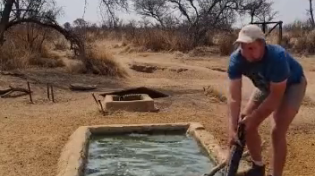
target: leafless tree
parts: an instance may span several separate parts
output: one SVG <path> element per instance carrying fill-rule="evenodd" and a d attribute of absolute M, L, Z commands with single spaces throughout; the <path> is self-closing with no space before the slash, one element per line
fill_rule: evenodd
<path fill-rule="evenodd" d="M 51 0 L 6 0 L 8 1 L 4 1 L 0 2 L 0 3 L 2 7 L 4 6 L 0 24 L 0 36 L 2 40 L 1 40 L 3 43 L 3 35 L 5 31 L 15 25 L 20 24 L 25 22 L 25 20 L 35 20 L 44 23 L 51 21 L 55 21 L 57 15 L 61 13 L 61 9 L 57 9 L 55 1 Z"/>
<path fill-rule="evenodd" d="M 123 10 L 127 12 L 129 12 L 129 5 L 128 0 L 101 0 L 100 9 L 101 7 L 101 15 L 103 19 L 103 22 L 106 22 L 110 24 L 110 26 L 118 27 L 117 26 L 120 20 L 119 19 L 116 14 L 117 11 L 121 11 Z"/>
<path fill-rule="evenodd" d="M 240 4 L 239 11 L 241 15 L 247 14 L 250 16 L 251 20 L 251 22 L 254 22 L 255 17 L 258 21 L 267 22 L 272 21 L 276 16 L 279 13 L 276 11 L 274 11 L 273 7 L 272 9 L 273 3 L 272 1 L 268 2 L 267 0 L 240 0 Z"/>
<path fill-rule="evenodd" d="M 273 6 L 274 2 L 264 2 L 259 10 L 259 12 L 256 17 L 257 17 L 257 19 L 264 22 L 268 22 L 274 20 L 274 18 L 278 15 L 278 11 L 275 11 L 272 6 Z"/>
<path fill-rule="evenodd" d="M 72 32 L 60 26 L 56 20 L 57 15 L 61 13 L 61 8 L 56 7 L 56 2 L 53 0 L 4 0 L 0 2 L 0 6 L 2 12 L 0 24 L 0 40 L 2 45 L 4 41 L 4 33 L 13 27 L 21 24 L 30 23 L 38 25 L 47 28 L 53 29 L 57 31 L 63 35 L 66 39 L 70 41 L 71 45 L 71 49 L 73 49 L 75 53 L 85 64 L 88 70 L 92 70 L 92 64 L 90 60 L 85 57 L 85 47 L 83 41 L 76 35 Z"/>
<path fill-rule="evenodd" d="M 188 35 L 188 37 L 192 39 L 194 46 L 204 43 L 206 38 L 206 33 L 214 29 L 229 29 L 235 20 L 235 15 L 237 11 L 239 0 L 136 0 L 132 2 L 137 14 L 153 19 L 164 29 L 175 27 Z M 102 0 L 102 3 L 105 8 L 107 16 L 111 18 L 114 23 L 117 18 L 114 10 L 122 9 L 127 11 L 130 6 L 127 0 Z"/>
<path fill-rule="evenodd" d="M 311 24 L 312 27 L 315 28 L 314 11 L 313 8 L 313 0 L 309 0 L 309 9 L 307 11 L 309 16 L 309 20 Z"/>
<path fill-rule="evenodd" d="M 89 23 L 82 18 L 77 18 L 77 19 L 73 21 L 73 25 L 76 27 L 81 28 L 86 27 L 88 24 Z"/>
<path fill-rule="evenodd" d="M 71 30 L 71 24 L 68 22 L 67 22 L 63 24 L 64 28 L 67 30 Z"/>
<path fill-rule="evenodd" d="M 230 29 L 231 25 L 235 22 L 235 11 L 238 7 L 238 0 L 178 0 L 167 0 L 170 7 L 179 10 L 180 14 L 179 18 L 182 17 L 182 23 L 188 27 L 188 33 L 193 39 L 194 46 L 205 43 L 207 38 L 205 36 L 208 31 L 221 29 Z"/>
<path fill-rule="evenodd" d="M 150 17 L 156 20 L 162 28 L 165 28 L 166 18 L 169 16 L 167 16 L 169 9 L 167 6 L 166 1 L 167 0 L 135 0 L 134 5 L 135 9 L 137 13 L 138 14 L 146 17 Z"/>
<path fill-rule="evenodd" d="M 192 40 L 194 46 L 205 43 L 206 36 L 205 38 L 206 33 L 210 30 L 217 29 L 228 29 L 235 20 L 234 16 L 237 8 L 238 0 L 136 0 L 134 5 L 137 13 L 143 16 L 150 17 L 154 19 L 164 28 L 168 26 L 175 26 L 179 29 L 188 34 L 188 35 Z"/>

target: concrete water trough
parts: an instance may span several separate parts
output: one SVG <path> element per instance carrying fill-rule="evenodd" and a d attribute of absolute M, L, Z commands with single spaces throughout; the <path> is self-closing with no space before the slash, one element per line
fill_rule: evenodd
<path fill-rule="evenodd" d="M 104 97 L 103 101 L 102 102 L 102 106 L 106 112 L 120 111 L 145 112 L 157 112 L 160 110 L 159 109 L 155 107 L 155 103 L 154 99 L 157 98 L 163 98 L 168 97 L 168 95 L 159 91 L 144 87 L 137 87 L 135 88 L 130 88 L 126 89 L 107 92 L 100 94 L 100 96 Z"/>
<path fill-rule="evenodd" d="M 121 110 L 125 111 L 142 112 L 155 112 L 159 109 L 155 108 L 154 101 L 149 95 L 145 94 L 128 94 L 123 96 L 117 95 L 109 95 L 105 96 L 105 98 L 103 102 L 103 106 L 106 112 L 107 111 L 117 111 Z"/>
<path fill-rule="evenodd" d="M 88 172 L 92 175 L 111 175 L 108 169 L 113 169 L 113 165 L 121 169 L 126 169 L 126 172 L 131 172 L 132 168 L 128 164 L 115 163 L 117 158 L 122 150 L 131 150 L 128 146 L 141 146 L 132 152 L 128 151 L 124 154 L 122 159 L 126 159 L 127 155 L 131 155 L 132 161 L 129 161 L 130 164 L 137 164 L 145 152 L 140 153 L 143 145 L 144 147 L 146 142 L 142 141 L 141 145 L 137 145 L 136 141 L 133 137 L 127 140 L 129 141 L 118 144 L 116 138 L 110 138 L 110 136 L 121 136 L 134 134 L 157 135 L 166 135 L 161 137 L 160 138 L 160 143 L 153 143 L 150 140 L 150 144 L 157 146 L 157 149 L 161 149 L 167 150 L 163 146 L 164 143 L 168 143 L 166 136 L 173 135 L 182 135 L 193 140 L 183 143 L 173 140 L 180 149 L 174 148 L 172 146 L 173 153 L 170 157 L 166 156 L 167 152 L 162 151 L 163 156 L 157 156 L 152 158 L 159 158 L 168 157 L 169 161 L 165 162 L 163 160 L 164 166 L 152 164 L 152 167 L 143 168 L 144 165 L 154 160 L 148 160 L 143 163 L 138 163 L 141 168 L 137 168 L 139 173 L 147 173 L 146 176 L 152 170 L 159 171 L 163 170 L 163 167 L 170 167 L 170 165 L 177 165 L 175 169 L 178 169 L 185 174 L 190 172 L 186 170 L 190 166 L 185 161 L 190 159 L 190 163 L 198 166 L 203 164 L 203 168 L 200 168 L 198 173 L 186 175 L 202 176 L 201 172 L 207 172 L 216 165 L 225 159 L 227 151 L 221 148 L 215 138 L 199 123 L 159 123 L 157 124 L 131 124 L 127 125 L 123 124 L 111 125 L 85 126 L 80 127 L 70 136 L 69 140 L 64 147 L 58 162 L 57 176 L 89 176 Z M 247 161 L 241 161 L 239 169 L 240 172 L 249 168 Z M 98 136 L 108 141 L 106 142 L 91 142 Z M 185 148 L 185 145 L 194 146 L 193 142 L 196 142 L 196 148 L 192 151 Z M 88 168 L 89 162 L 90 162 L 102 167 L 92 169 Z M 98 160 L 89 161 L 92 156 L 92 150 L 96 150 L 103 153 L 93 153 L 94 157 Z M 179 159 L 184 161 L 172 161 L 170 158 L 178 157 L 180 153 L 183 157 Z M 155 155 L 156 150 L 152 152 L 152 149 L 144 148 L 143 151 L 149 151 L 149 155 Z M 95 146 L 110 147 L 115 151 L 106 150 L 101 148 L 95 148 Z M 92 172 L 100 172 L 101 169 L 103 173 L 91 173 Z M 218 173 L 216 176 L 222 175 L 222 173 Z M 133 154 L 133 152 L 137 153 L 140 155 Z M 125 149 L 121 148 L 125 146 L 127 147 Z M 128 174 L 132 176 L 137 174 Z M 190 155 L 195 154 L 194 157 Z"/>

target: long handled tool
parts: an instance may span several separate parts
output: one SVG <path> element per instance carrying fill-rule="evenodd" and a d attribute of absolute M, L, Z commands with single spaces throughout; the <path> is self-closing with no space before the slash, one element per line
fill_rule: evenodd
<path fill-rule="evenodd" d="M 236 143 L 232 146 L 231 151 L 227 160 L 224 161 L 216 166 L 207 174 L 203 174 L 202 176 L 213 176 L 218 172 L 224 168 L 227 167 L 226 171 L 224 173 L 225 176 L 236 176 L 238 170 L 239 164 L 241 159 L 248 156 L 249 154 L 249 152 L 248 151 L 244 153 L 243 154 L 246 140 L 245 142 L 245 125 L 243 124 L 239 124 L 238 126 L 237 133 L 239 142 Z M 245 116 L 246 115 L 241 115 L 241 119 L 243 119 Z"/>
<path fill-rule="evenodd" d="M 245 125 L 243 124 L 239 124 L 238 127 L 237 132 L 239 143 L 235 143 L 232 147 L 230 157 L 228 163 L 228 168 L 225 174 L 225 176 L 236 176 L 240 162 L 241 159 L 243 154 L 246 140 L 245 139 Z M 244 117 L 245 116 L 240 117 L 243 119 Z"/>

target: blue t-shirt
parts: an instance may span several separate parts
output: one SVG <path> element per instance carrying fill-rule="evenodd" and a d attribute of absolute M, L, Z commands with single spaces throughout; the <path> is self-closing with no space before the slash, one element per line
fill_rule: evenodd
<path fill-rule="evenodd" d="M 228 75 L 230 79 L 238 79 L 243 75 L 249 78 L 253 83 L 256 87 L 263 91 L 269 91 L 270 82 L 281 82 L 288 78 L 287 85 L 291 85 L 300 82 L 302 76 L 304 76 L 303 69 L 301 65 L 282 47 L 279 45 L 266 44 L 266 48 L 264 56 L 260 61 L 254 62 L 250 62 L 245 59 L 241 54 L 239 48 L 231 54 L 228 69 Z"/>

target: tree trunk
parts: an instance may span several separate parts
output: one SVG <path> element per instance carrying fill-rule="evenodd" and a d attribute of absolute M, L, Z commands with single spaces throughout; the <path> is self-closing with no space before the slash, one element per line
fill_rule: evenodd
<path fill-rule="evenodd" d="M 311 24 L 314 29 L 315 25 L 315 24 L 313 12 L 312 0 L 309 0 L 309 8 L 310 16 Z"/>
<path fill-rule="evenodd" d="M 12 8 L 14 1 L 15 0 L 7 0 L 5 4 L 5 5 L 2 17 L 0 23 L 0 44 L 2 45 L 4 42 L 4 33 L 6 29 L 6 25 L 8 24 L 10 16 L 11 10 L 12 12 Z"/>

